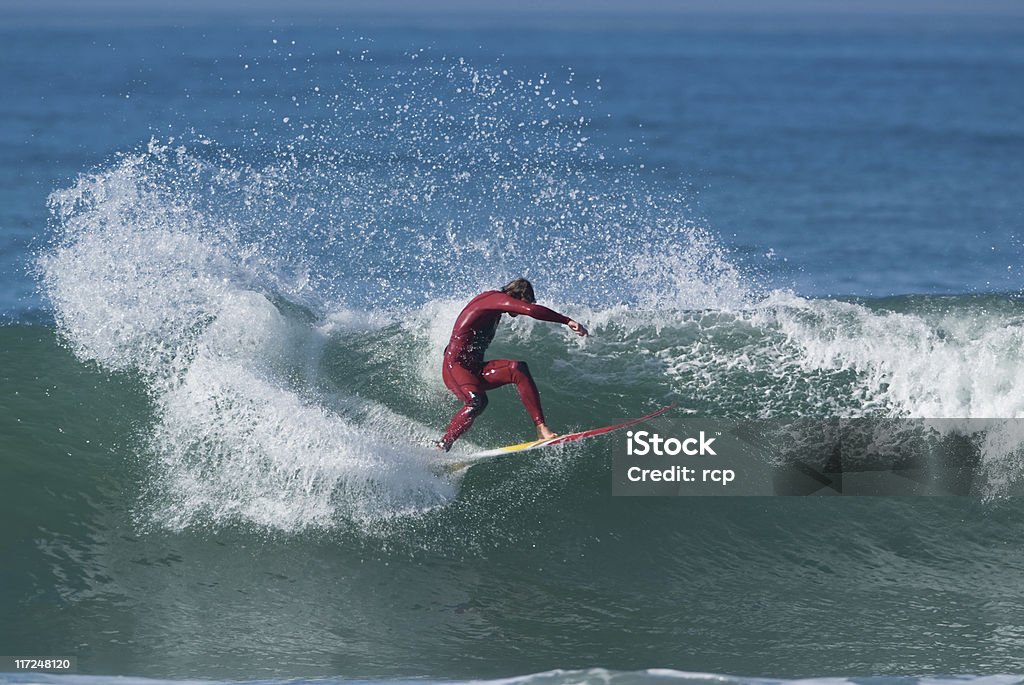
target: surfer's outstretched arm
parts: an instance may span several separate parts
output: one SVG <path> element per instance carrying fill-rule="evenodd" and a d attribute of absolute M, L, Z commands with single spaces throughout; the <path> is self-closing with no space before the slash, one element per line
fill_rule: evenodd
<path fill-rule="evenodd" d="M 495 301 L 488 304 L 505 313 L 518 315 L 522 314 L 539 320 L 563 324 L 568 326 L 573 332 L 582 337 L 588 335 L 588 331 L 583 325 L 556 311 L 542 305 L 527 302 L 501 293 L 501 297 L 494 297 Z"/>

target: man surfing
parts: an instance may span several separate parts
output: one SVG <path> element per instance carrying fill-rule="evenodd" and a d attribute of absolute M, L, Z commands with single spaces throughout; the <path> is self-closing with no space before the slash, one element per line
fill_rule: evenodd
<path fill-rule="evenodd" d="M 513 317 L 522 314 L 537 319 L 566 325 L 579 336 L 585 336 L 589 333 L 583 325 L 557 312 L 536 303 L 533 287 L 526 278 L 517 278 L 498 291 L 488 291 L 474 297 L 462 311 L 456 321 L 449 343 L 445 349 L 442 368 L 442 378 L 446 386 L 462 401 L 464 406 L 456 412 L 437 447 L 448 452 L 456 440 L 470 428 L 475 418 L 483 412 L 488 403 L 486 392 L 511 383 L 515 384 L 523 404 L 536 426 L 539 440 L 558 436 L 546 425 L 536 385 L 525 362 L 509 360 L 497 360 L 483 361 L 484 353 L 493 339 L 502 314 L 508 314 Z"/>

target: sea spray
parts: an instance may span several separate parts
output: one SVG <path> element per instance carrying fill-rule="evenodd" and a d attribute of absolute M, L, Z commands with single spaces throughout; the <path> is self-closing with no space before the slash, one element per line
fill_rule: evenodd
<path fill-rule="evenodd" d="M 62 231 L 40 262 L 43 283 L 56 308 L 58 326 L 77 354 L 114 370 L 136 373 L 147 383 L 156 412 L 150 435 L 144 442 L 153 467 L 149 513 L 168 526 L 245 521 L 287 530 L 328 525 L 338 516 L 362 522 L 443 502 L 452 496 L 452 486 L 429 473 L 426 451 L 390 448 L 387 438 L 323 408 L 296 375 L 318 335 L 301 318 L 289 320 L 270 299 L 280 295 L 276 273 L 260 273 L 253 246 L 243 244 L 230 224 L 216 224 L 152 184 L 144 171 L 145 157 L 127 158 L 108 171 L 81 178 L 74 188 L 54 194 L 52 201 Z"/>

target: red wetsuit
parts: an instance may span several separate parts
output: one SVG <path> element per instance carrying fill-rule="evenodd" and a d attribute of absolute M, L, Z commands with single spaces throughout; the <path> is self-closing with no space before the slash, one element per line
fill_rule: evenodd
<path fill-rule="evenodd" d="M 444 354 L 442 377 L 445 385 L 465 404 L 452 419 L 440 445 L 446 451 L 468 429 L 487 404 L 486 391 L 511 383 L 515 384 L 524 405 L 536 425 L 545 422 L 537 389 L 525 362 L 509 360 L 483 361 L 484 353 L 493 339 L 502 313 L 520 314 L 544 321 L 567 324 L 571 319 L 546 307 L 515 298 L 499 291 L 488 291 L 477 296 L 467 304 L 457 319 L 448 345 Z"/>

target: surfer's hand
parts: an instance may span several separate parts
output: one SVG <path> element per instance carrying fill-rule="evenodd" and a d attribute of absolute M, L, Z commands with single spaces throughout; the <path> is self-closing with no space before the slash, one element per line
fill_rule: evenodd
<path fill-rule="evenodd" d="M 567 325 L 570 329 L 580 337 L 584 337 L 588 335 L 588 331 L 583 325 L 578 322 L 574 320 L 570 320 Z"/>

